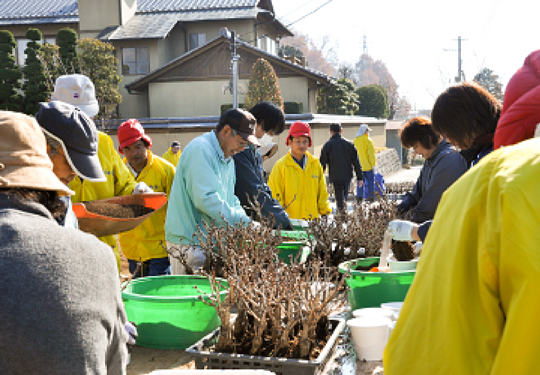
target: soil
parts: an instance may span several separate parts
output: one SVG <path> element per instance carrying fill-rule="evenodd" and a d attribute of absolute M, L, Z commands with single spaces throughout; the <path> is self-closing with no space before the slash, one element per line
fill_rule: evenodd
<path fill-rule="evenodd" d="M 411 242 L 405 241 L 395 241 L 393 240 L 391 245 L 394 256 L 398 261 L 408 261 L 414 259 L 415 255 L 414 252 L 414 248 Z"/>
<path fill-rule="evenodd" d="M 122 204 L 115 204 L 104 202 L 93 201 L 84 202 L 87 211 L 96 214 L 103 216 L 115 218 L 128 219 L 143 216 L 154 211 L 154 209 L 146 207 L 141 205 L 133 204 L 126 205 Z"/>
<path fill-rule="evenodd" d="M 379 265 L 379 261 L 374 261 L 373 263 L 366 266 L 362 266 L 360 265 L 355 268 L 354 269 L 354 270 L 363 271 L 370 271 L 373 267 L 377 267 Z"/>

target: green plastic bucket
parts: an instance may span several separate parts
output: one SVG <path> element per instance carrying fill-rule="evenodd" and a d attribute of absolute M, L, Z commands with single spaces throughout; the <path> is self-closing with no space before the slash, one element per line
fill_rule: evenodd
<path fill-rule="evenodd" d="M 309 248 L 305 246 L 304 247 L 305 243 L 301 241 L 292 241 L 288 242 L 284 242 L 276 247 L 279 249 L 278 258 L 282 259 L 285 264 L 291 264 L 291 256 L 293 261 L 297 261 L 301 262 L 305 261 L 309 252 Z"/>
<path fill-rule="evenodd" d="M 410 271 L 382 273 L 357 270 L 358 266 L 368 266 L 371 264 L 378 265 L 379 257 L 356 259 L 339 264 L 339 272 L 345 274 L 350 267 L 351 271 L 350 276 L 347 277 L 346 282 L 349 288 L 348 295 L 348 299 L 352 310 L 369 307 L 380 307 L 381 303 L 404 301 L 411 284 L 412 284 L 416 271 Z"/>
<path fill-rule="evenodd" d="M 123 299 L 128 320 L 136 323 L 138 332 L 137 345 L 145 347 L 164 349 L 185 349 L 221 325 L 221 322 L 214 308 L 203 303 L 199 298 L 202 294 L 193 287 L 196 286 L 207 294 L 212 293 L 210 283 L 206 277 L 189 275 L 174 275 L 139 278 L 130 282 L 121 294 Z M 229 291 L 225 290 L 219 293 L 223 301 Z M 223 286 L 228 288 L 226 281 L 221 280 Z"/>

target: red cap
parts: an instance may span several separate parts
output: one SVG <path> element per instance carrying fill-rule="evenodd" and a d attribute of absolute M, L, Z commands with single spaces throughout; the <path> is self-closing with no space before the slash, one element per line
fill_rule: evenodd
<path fill-rule="evenodd" d="M 140 139 L 142 139 L 148 143 L 148 147 L 152 147 L 152 142 L 150 136 L 146 135 L 144 130 L 140 123 L 135 119 L 129 119 L 120 125 L 117 132 L 117 136 L 120 144 L 119 147 L 119 152 L 123 154 L 122 149 L 129 146 L 134 143 Z"/>
<path fill-rule="evenodd" d="M 286 141 L 286 145 L 289 146 L 290 144 L 290 137 L 300 137 L 304 136 L 309 138 L 309 147 L 313 146 L 312 145 L 311 132 L 309 124 L 305 123 L 306 122 L 297 121 L 292 124 L 289 130 L 289 132 Z"/>

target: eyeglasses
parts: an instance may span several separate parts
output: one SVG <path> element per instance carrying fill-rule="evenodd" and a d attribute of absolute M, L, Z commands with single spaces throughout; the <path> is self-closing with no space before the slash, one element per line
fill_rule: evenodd
<path fill-rule="evenodd" d="M 237 132 L 237 131 L 231 128 L 231 132 L 232 134 L 236 139 L 240 147 L 245 148 L 247 148 L 249 144 L 250 143 L 242 138 Z M 240 138 L 241 140 L 241 141 L 239 140 Z"/>

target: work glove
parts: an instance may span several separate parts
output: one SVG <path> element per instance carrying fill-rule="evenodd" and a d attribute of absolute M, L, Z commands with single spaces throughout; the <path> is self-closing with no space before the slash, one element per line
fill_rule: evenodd
<path fill-rule="evenodd" d="M 132 195 L 135 194 L 141 194 L 150 193 L 154 193 L 154 192 L 147 184 L 143 182 L 138 182 L 140 183 L 137 183 L 132 193 Z"/>
<path fill-rule="evenodd" d="M 249 229 L 254 231 L 258 231 L 261 227 L 261 223 L 256 221 L 251 221 L 248 225 Z"/>
<path fill-rule="evenodd" d="M 127 344 L 131 345 L 135 345 L 136 343 L 136 338 L 138 337 L 138 333 L 135 325 L 134 324 L 134 323 L 128 321 L 125 325 L 125 328 L 128 334 L 128 337 Z"/>
<path fill-rule="evenodd" d="M 414 245 L 414 249 L 413 251 L 416 257 L 420 255 L 422 250 L 423 244 L 422 242 L 416 242 Z"/>
<path fill-rule="evenodd" d="M 394 220 L 390 222 L 387 230 L 394 240 L 399 241 L 413 241 L 412 235 L 412 231 L 415 225 L 414 223 L 408 221 L 400 220 Z"/>

